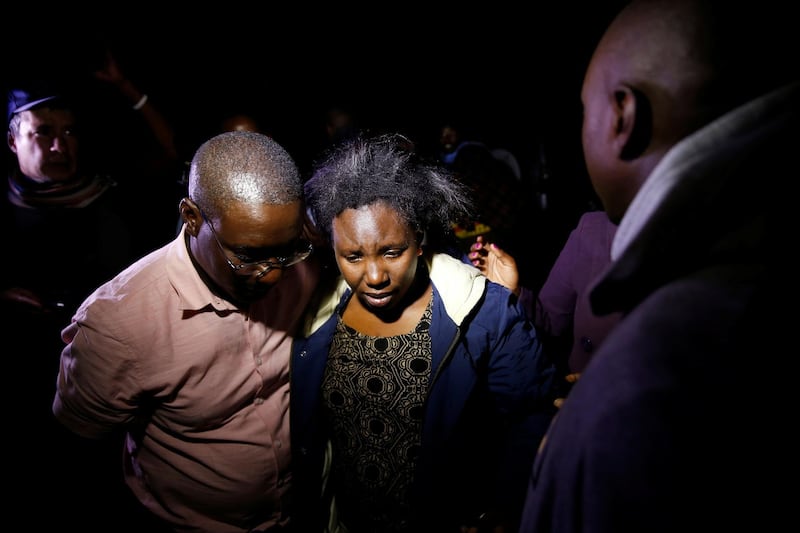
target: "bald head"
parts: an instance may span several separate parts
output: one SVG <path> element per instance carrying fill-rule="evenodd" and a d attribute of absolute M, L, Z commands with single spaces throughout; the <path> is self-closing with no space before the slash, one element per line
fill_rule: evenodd
<path fill-rule="evenodd" d="M 581 96 L 584 106 L 582 139 L 585 162 L 593 185 L 612 221 L 619 222 L 641 186 L 661 159 L 675 144 L 712 121 L 758 95 L 763 94 L 796 77 L 796 60 L 789 42 L 798 33 L 781 30 L 791 18 L 772 8 L 773 0 L 764 0 L 757 8 L 712 0 L 634 0 L 615 17 L 598 44 L 586 72 Z"/>
<path fill-rule="evenodd" d="M 190 197 L 202 207 L 206 214 L 214 218 L 234 204 L 255 205 L 261 204 L 286 205 L 302 198 L 302 181 L 296 164 L 286 150 L 268 136 L 253 132 L 235 131 L 220 134 L 205 142 L 196 152 L 191 163 L 188 188 Z"/>
<path fill-rule="evenodd" d="M 786 27 L 786 20 L 779 3 L 766 0 L 755 6 L 751 4 L 737 6 L 735 2 L 710 0 L 635 0 L 622 10 L 610 25 L 597 47 L 592 62 L 595 67 L 604 69 L 608 85 L 625 84 L 641 92 L 652 108 L 655 140 L 671 144 L 740 104 L 796 76 L 796 59 L 792 59 L 789 33 Z"/>

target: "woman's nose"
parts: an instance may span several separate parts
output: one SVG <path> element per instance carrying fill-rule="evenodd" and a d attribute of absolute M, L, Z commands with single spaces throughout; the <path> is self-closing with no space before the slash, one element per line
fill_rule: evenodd
<path fill-rule="evenodd" d="M 380 261 L 368 261 L 366 267 L 366 272 L 365 277 L 368 284 L 373 286 L 383 284 L 388 278 L 388 276 Z"/>

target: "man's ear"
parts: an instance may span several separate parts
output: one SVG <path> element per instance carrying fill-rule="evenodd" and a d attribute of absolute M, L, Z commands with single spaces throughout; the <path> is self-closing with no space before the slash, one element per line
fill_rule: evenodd
<path fill-rule="evenodd" d="M 651 141 L 653 132 L 652 111 L 649 101 L 642 92 L 628 86 L 621 86 L 614 92 L 615 100 L 616 125 L 615 142 L 621 160 L 629 161 L 637 158 L 643 154 Z"/>
<path fill-rule="evenodd" d="M 14 136 L 10 129 L 9 128 L 7 135 L 7 144 L 9 148 L 12 152 L 16 154 L 17 152 L 16 141 Z"/>
<path fill-rule="evenodd" d="M 186 224 L 186 232 L 190 234 L 191 236 L 196 237 L 202 224 L 203 218 L 197 205 L 190 198 L 186 197 L 180 200 L 179 209 L 182 221 Z"/>

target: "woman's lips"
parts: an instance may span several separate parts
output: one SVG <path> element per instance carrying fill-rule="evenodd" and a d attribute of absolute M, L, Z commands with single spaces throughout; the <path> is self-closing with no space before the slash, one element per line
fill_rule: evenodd
<path fill-rule="evenodd" d="M 392 297 L 392 293 L 388 292 L 386 293 L 364 293 L 363 298 L 366 303 L 373 307 L 383 307 L 389 304 Z"/>

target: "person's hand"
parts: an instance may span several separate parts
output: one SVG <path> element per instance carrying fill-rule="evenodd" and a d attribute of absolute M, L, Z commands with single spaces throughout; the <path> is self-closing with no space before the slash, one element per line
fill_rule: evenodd
<path fill-rule="evenodd" d="M 105 56 L 105 60 L 102 68 L 96 70 L 94 73 L 95 79 L 119 86 L 125 82 L 125 77 L 117 62 L 112 54 L 110 50 L 107 50 Z"/>
<path fill-rule="evenodd" d="M 137 111 L 147 102 L 147 96 L 138 89 L 125 75 L 122 69 L 114 56 L 110 50 L 106 50 L 103 66 L 94 71 L 94 77 L 98 80 L 113 86 L 125 97 L 129 100 Z M 172 133 L 171 128 L 164 121 L 159 112 L 157 118 L 155 124 L 151 126 L 160 143 L 172 153 L 174 147 L 172 144 Z"/>
<path fill-rule="evenodd" d="M 572 373 L 565 375 L 565 379 L 568 383 L 573 384 L 579 380 L 581 373 Z M 561 408 L 566 398 L 561 397 L 555 399 L 553 403 L 556 408 Z"/>
<path fill-rule="evenodd" d="M 470 251 L 468 257 L 472 265 L 476 267 L 487 276 L 487 278 L 508 288 L 513 292 L 518 295 L 520 290 L 519 283 L 519 274 L 517 265 L 515 259 L 510 255 L 493 243 L 485 242 L 483 236 L 478 236 L 475 241 L 470 247 Z"/>

